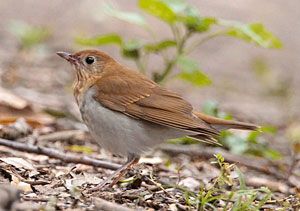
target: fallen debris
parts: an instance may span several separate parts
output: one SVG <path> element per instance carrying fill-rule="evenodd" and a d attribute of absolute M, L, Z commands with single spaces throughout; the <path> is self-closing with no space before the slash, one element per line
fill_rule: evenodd
<path fill-rule="evenodd" d="M 122 205 L 121 205 L 104 200 L 100 198 L 94 198 L 94 203 L 95 207 L 97 210 L 110 211 L 118 211 L 120 210 L 125 211 L 133 211 L 133 209 L 128 208 Z"/>
<path fill-rule="evenodd" d="M 17 121 L 12 124 L 6 125 L 0 125 L 0 138 L 8 139 L 12 140 L 26 136 L 32 132 L 32 128 L 27 124 L 24 118 L 19 118 Z"/>
<path fill-rule="evenodd" d="M 43 155 L 47 155 L 48 157 L 55 158 L 67 163 L 79 163 L 107 169 L 115 170 L 119 168 L 120 166 L 119 164 L 109 163 L 111 162 L 97 160 L 86 156 L 82 156 L 67 154 L 54 149 L 45 147 L 37 146 L 29 144 L 24 144 L 19 142 L 11 141 L 0 138 L 0 145 L 1 145 L 21 151 L 26 152 L 39 154 Z"/>

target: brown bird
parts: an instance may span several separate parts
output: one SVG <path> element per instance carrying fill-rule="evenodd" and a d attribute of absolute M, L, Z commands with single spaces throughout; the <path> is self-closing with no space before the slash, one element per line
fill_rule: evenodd
<path fill-rule="evenodd" d="M 122 65 L 105 53 L 97 50 L 85 50 L 73 54 L 62 52 L 58 52 L 57 54 L 71 63 L 76 72 L 76 79 L 74 83 L 74 94 L 83 119 L 95 141 L 103 148 L 115 154 L 126 156 L 129 161 L 96 188 L 101 188 L 107 185 L 111 187 L 118 182 L 128 169 L 138 162 L 141 154 L 168 139 L 190 136 L 205 142 L 213 143 L 217 143 L 215 138 L 219 135 L 220 131 L 232 128 L 239 129 L 254 130 L 258 128 L 256 125 L 241 122 L 224 120 L 210 116 L 194 111 L 190 103 L 185 100 L 178 94 L 168 90 L 162 87 L 142 74 Z"/>

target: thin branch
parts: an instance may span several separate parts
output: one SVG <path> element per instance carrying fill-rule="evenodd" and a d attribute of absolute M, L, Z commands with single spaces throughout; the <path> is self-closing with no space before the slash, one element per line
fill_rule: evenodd
<path fill-rule="evenodd" d="M 45 155 L 51 158 L 59 159 L 60 160 L 67 163 L 79 163 L 92 166 L 97 167 L 113 170 L 119 169 L 121 165 L 112 163 L 91 158 L 87 156 L 82 156 L 67 154 L 65 152 L 61 152 L 57 150 L 50 148 L 21 143 L 20 142 L 12 141 L 0 138 L 0 145 L 8 147 L 19 151 L 38 154 Z"/>
<path fill-rule="evenodd" d="M 180 41 L 180 35 L 179 31 L 175 25 L 171 25 L 170 28 L 171 26 L 171 30 L 173 34 L 175 41 L 178 42 Z"/>
<path fill-rule="evenodd" d="M 163 82 L 167 76 L 168 76 L 175 65 L 178 57 L 176 56 L 175 58 L 169 61 L 166 65 L 166 67 L 163 73 L 159 75 L 158 79 L 155 81 L 159 83 L 163 83 Z"/>
<path fill-rule="evenodd" d="M 175 38 L 179 40 L 175 41 L 177 42 L 177 49 L 175 57 L 168 62 L 165 69 L 156 82 L 158 82 L 163 83 L 167 77 L 171 72 L 174 67 L 175 66 L 178 59 L 184 52 L 184 49 L 186 42 L 188 39 L 192 34 L 192 32 L 190 31 L 186 32 L 183 36 L 182 38 L 176 38 L 176 31 L 177 30 L 173 29 Z"/>
<path fill-rule="evenodd" d="M 246 177 L 246 183 L 248 186 L 252 186 L 258 188 L 265 186 L 269 188 L 274 191 L 279 191 L 282 193 L 289 193 L 289 186 L 286 184 L 282 182 L 273 180 L 269 178 L 257 177 L 251 176 L 253 177 Z"/>

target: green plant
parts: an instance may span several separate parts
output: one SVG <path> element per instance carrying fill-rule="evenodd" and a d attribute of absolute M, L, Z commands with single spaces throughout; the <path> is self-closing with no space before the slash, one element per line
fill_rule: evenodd
<path fill-rule="evenodd" d="M 276 135 L 276 130 L 274 127 L 270 126 L 263 126 L 262 128 L 261 126 L 261 131 L 252 131 L 246 134 L 240 135 L 227 131 L 223 131 L 221 134 L 220 140 L 223 145 L 227 147 L 230 151 L 236 154 L 249 154 L 262 157 L 273 160 L 277 160 L 282 158 L 282 156 L 280 152 L 270 147 L 266 138 L 264 135 L 268 134 L 273 136 Z"/>
<path fill-rule="evenodd" d="M 149 42 L 141 39 L 133 39 L 127 40 L 120 35 L 115 33 L 101 35 L 91 38 L 76 37 L 76 43 L 87 46 L 115 45 L 119 47 L 123 56 L 134 61 L 140 71 L 146 74 L 152 73 L 152 79 L 159 83 L 162 83 L 171 78 L 178 78 L 188 82 L 196 86 L 203 86 L 211 84 L 211 80 L 201 69 L 198 62 L 189 57 L 190 53 L 209 40 L 218 36 L 229 36 L 253 43 L 265 48 L 280 48 L 282 45 L 280 41 L 260 23 L 254 23 L 246 24 L 239 22 L 220 19 L 213 17 L 209 17 L 201 16 L 196 7 L 189 5 L 183 0 L 138 0 L 138 5 L 140 10 L 154 16 L 167 25 L 172 33 L 173 37 L 161 40 L 153 30 L 153 27 L 148 24 L 143 14 L 139 13 L 127 12 L 122 11 L 111 5 L 104 5 L 106 14 L 127 22 L 135 24 L 149 32 L 151 39 Z M 155 67 L 160 69 L 151 69 L 154 67 L 148 65 L 149 59 L 152 54 L 158 54 L 164 63 L 163 68 Z M 195 42 L 191 42 L 192 37 L 198 38 Z M 179 69 L 179 71 L 174 70 Z"/>
<path fill-rule="evenodd" d="M 31 25 L 22 21 L 12 21 L 9 25 L 9 31 L 18 39 L 20 48 L 21 50 L 25 49 L 29 49 L 41 44 L 42 43 L 48 39 L 50 35 L 50 31 L 47 28 L 43 27 L 39 27 Z"/>
<path fill-rule="evenodd" d="M 230 164 L 225 161 L 221 154 L 217 154 L 211 164 L 216 164 L 220 170 L 220 175 L 214 179 L 212 184 L 207 187 L 201 187 L 198 193 L 196 193 L 182 187 L 177 186 L 176 188 L 184 193 L 184 198 L 187 205 L 191 207 L 194 207 L 198 210 L 221 210 L 225 211 L 228 210 L 241 211 L 245 210 L 254 211 L 259 210 L 271 199 L 272 193 L 267 187 L 263 187 L 256 189 L 251 188 L 246 185 L 245 178 L 243 174 L 234 164 Z M 233 178 L 231 172 L 237 172 L 238 178 Z"/>
<path fill-rule="evenodd" d="M 274 137 L 277 133 L 277 129 L 275 127 L 266 125 L 266 126 L 261 127 L 260 131 L 252 131 L 248 133 L 238 134 L 239 133 L 234 133 L 230 131 L 222 131 L 219 139 L 221 144 L 228 148 L 232 152 L 236 154 L 249 154 L 264 157 L 273 160 L 280 159 L 282 156 L 280 152 L 276 150 L 269 146 L 266 136 L 267 135 Z M 203 112 L 210 115 L 225 119 L 232 119 L 231 115 L 221 111 L 218 106 L 218 103 L 214 101 L 206 101 L 203 105 Z"/>
<path fill-rule="evenodd" d="M 229 114 L 224 112 L 219 109 L 219 105 L 218 102 L 211 100 L 207 100 L 209 101 L 205 101 L 202 106 L 202 111 L 207 114 L 213 116 L 223 119 L 230 120 L 232 119 L 232 116 Z"/>
<path fill-rule="evenodd" d="M 219 186 L 220 187 L 224 186 L 225 185 L 229 185 L 229 186 L 233 185 L 233 182 L 231 177 L 230 176 L 231 173 L 234 167 L 234 164 L 230 164 L 226 162 L 225 161 L 224 157 L 220 154 L 216 154 L 215 157 L 215 161 L 213 161 L 210 163 L 217 164 L 220 170 L 220 175 L 215 179 L 214 184 Z"/>

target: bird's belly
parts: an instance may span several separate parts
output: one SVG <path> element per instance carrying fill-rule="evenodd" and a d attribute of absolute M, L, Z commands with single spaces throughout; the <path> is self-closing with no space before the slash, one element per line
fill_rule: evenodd
<path fill-rule="evenodd" d="M 129 154 L 134 154 L 139 155 L 143 152 L 146 151 L 167 139 L 176 138 L 188 135 L 186 131 L 179 130 L 165 126 L 162 126 L 157 124 L 135 119 L 124 114 L 123 113 L 114 111 L 102 106 L 102 105 L 93 99 L 92 92 L 86 94 L 80 107 L 82 117 L 89 129 L 92 136 L 99 145 L 112 153 L 126 156 Z"/>

